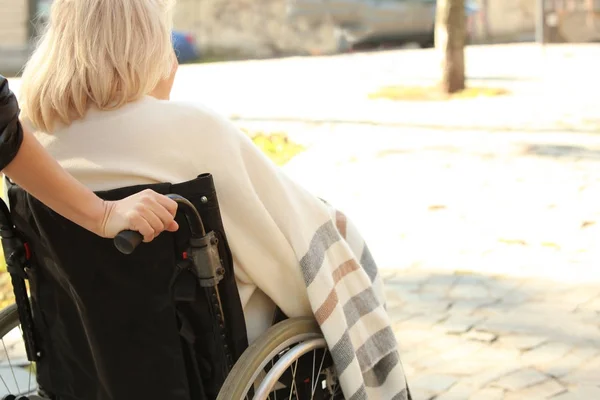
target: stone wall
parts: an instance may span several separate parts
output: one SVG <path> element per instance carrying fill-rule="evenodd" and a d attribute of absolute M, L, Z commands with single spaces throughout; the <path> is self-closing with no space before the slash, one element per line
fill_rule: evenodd
<path fill-rule="evenodd" d="M 20 70 L 25 62 L 29 54 L 28 37 L 28 7 L 27 0 L 0 0 L 0 74 L 12 75 Z"/>
<path fill-rule="evenodd" d="M 175 28 L 195 33 L 203 51 L 232 53 L 241 56 L 274 56 L 292 54 L 328 53 L 335 50 L 336 42 L 333 25 L 326 21 L 316 24 L 311 24 L 304 21 L 289 21 L 286 14 L 287 3 L 293 0 L 178 0 L 175 16 Z M 478 0 L 484 6 L 485 12 L 473 19 L 474 36 L 481 41 L 497 38 L 518 38 L 524 34 L 533 33 L 535 28 L 535 8 L 536 0 Z"/>
<path fill-rule="evenodd" d="M 555 41 L 572 42 L 600 42 L 600 11 L 592 14 L 584 11 L 574 11 L 572 12 L 567 12 L 557 13 L 556 19 L 558 22 L 557 30 L 558 34 Z"/>
<path fill-rule="evenodd" d="M 28 23 L 28 15 L 27 0 L 0 0 L 0 47 L 19 47 L 25 45 L 28 39 L 28 33 L 27 29 Z"/>
<path fill-rule="evenodd" d="M 192 32 L 196 37 L 201 48 L 206 53 L 223 53 L 243 57 L 263 57 L 296 54 L 311 54 L 328 52 L 335 49 L 335 40 L 332 25 L 324 22 L 315 25 L 302 21 L 289 22 L 286 15 L 287 0 L 178 0 L 175 15 L 175 25 L 176 29 Z"/>
<path fill-rule="evenodd" d="M 517 40 L 524 37 L 533 40 L 537 19 L 537 0 L 479 0 L 484 6 L 483 13 L 475 18 L 475 36 L 482 41 L 498 39 Z M 580 43 L 594 41 L 600 41 L 600 0 L 554 0 L 546 3 L 547 41 L 552 42 L 565 42 Z M 594 11 L 586 9 L 590 6 L 594 7 Z"/>
<path fill-rule="evenodd" d="M 513 34 L 519 34 L 525 32 L 532 32 L 535 30 L 536 16 L 536 0 L 488 0 L 487 16 L 488 18 L 490 36 L 497 37 L 509 36 Z"/>

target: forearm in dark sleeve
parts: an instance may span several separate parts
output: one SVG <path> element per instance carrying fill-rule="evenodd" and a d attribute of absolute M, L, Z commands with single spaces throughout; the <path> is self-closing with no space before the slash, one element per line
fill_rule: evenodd
<path fill-rule="evenodd" d="M 7 79 L 0 75 L 0 170 L 4 170 L 5 167 L 13 161 L 19 150 L 23 140 L 23 130 L 19 120 L 19 107 L 15 96 L 9 88 Z"/>

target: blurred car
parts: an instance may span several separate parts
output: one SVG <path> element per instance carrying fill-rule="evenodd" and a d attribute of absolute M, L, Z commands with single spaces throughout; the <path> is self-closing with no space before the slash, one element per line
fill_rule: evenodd
<path fill-rule="evenodd" d="M 189 33 L 178 31 L 172 31 L 172 40 L 176 55 L 179 63 L 184 63 L 196 61 L 200 58 L 200 52 L 196 44 L 196 41 L 193 35 Z"/>
<path fill-rule="evenodd" d="M 337 47 L 340 52 L 347 51 L 358 45 L 387 43 L 388 42 L 416 42 L 422 47 L 431 47 L 434 43 L 434 31 L 437 0 L 288 0 L 288 17 L 293 19 L 299 17 L 315 22 L 329 19 L 338 27 L 336 31 Z M 468 17 L 480 10 L 474 0 L 466 0 L 465 5 Z"/>

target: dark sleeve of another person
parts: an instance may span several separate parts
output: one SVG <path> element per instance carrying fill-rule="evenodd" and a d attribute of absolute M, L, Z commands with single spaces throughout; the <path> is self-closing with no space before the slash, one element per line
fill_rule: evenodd
<path fill-rule="evenodd" d="M 9 87 L 7 79 L 0 75 L 0 171 L 13 161 L 18 152 L 23 140 L 23 130 L 19 120 L 19 109 L 17 99 Z"/>

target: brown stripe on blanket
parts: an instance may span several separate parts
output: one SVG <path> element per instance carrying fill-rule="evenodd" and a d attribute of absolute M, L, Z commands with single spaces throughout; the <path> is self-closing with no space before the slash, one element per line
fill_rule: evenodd
<path fill-rule="evenodd" d="M 334 283 L 336 284 L 344 277 L 350 273 L 357 270 L 361 267 L 354 259 L 350 259 L 339 266 L 333 273 Z"/>
<path fill-rule="evenodd" d="M 397 352 L 397 343 L 393 332 L 390 326 L 389 326 L 382 329 L 370 337 L 356 352 L 356 356 L 359 362 L 362 372 L 367 371 L 372 369 L 379 361 L 393 352 Z M 386 379 L 380 379 L 383 381 Z"/>
<path fill-rule="evenodd" d="M 371 286 L 360 293 L 354 296 L 343 306 L 344 314 L 346 318 L 348 328 L 350 328 L 360 320 L 364 316 L 372 312 L 380 306 L 379 302 Z"/>
<path fill-rule="evenodd" d="M 309 286 L 317 275 L 324 261 L 326 251 L 335 243 L 341 240 L 341 236 L 331 220 L 319 227 L 311 240 L 309 249 L 300 261 L 301 268 L 304 278 L 306 286 Z"/>
<path fill-rule="evenodd" d="M 337 210 L 336 211 L 336 226 L 342 238 L 346 239 L 347 225 L 347 217 L 341 212 Z"/>
<path fill-rule="evenodd" d="M 329 317 L 334 310 L 338 303 L 338 298 L 336 290 L 335 291 L 335 287 L 330 293 L 323 303 L 314 314 L 318 324 L 321 326 Z"/>
<path fill-rule="evenodd" d="M 367 387 L 378 387 L 382 386 L 390 373 L 399 363 L 399 356 L 397 352 L 392 352 L 380 360 L 369 370 L 363 372 L 363 376 Z"/>
<path fill-rule="evenodd" d="M 322 325 L 329 317 L 337 305 L 339 301 L 335 287 L 334 287 L 317 311 L 314 314 L 319 325 Z M 360 266 L 353 258 L 341 264 L 333 273 L 334 283 L 336 286 L 342 278 L 352 272 L 360 269 Z M 352 322 L 347 324 L 350 327 L 354 325 L 356 317 L 360 318 L 363 314 L 359 312 L 368 307 L 368 305 L 357 304 L 357 305 L 353 307 L 352 303 L 350 307 L 351 309 L 349 313 L 346 310 L 346 306 L 344 306 L 344 312 L 347 319 L 350 314 L 352 317 Z M 371 298 L 366 299 L 357 298 L 355 302 L 362 303 L 362 301 L 371 301 Z M 359 307 L 361 308 L 358 312 L 353 309 Z M 373 296 L 373 300 L 377 305 L 377 300 Z M 358 295 L 361 296 L 362 293 Z"/>

